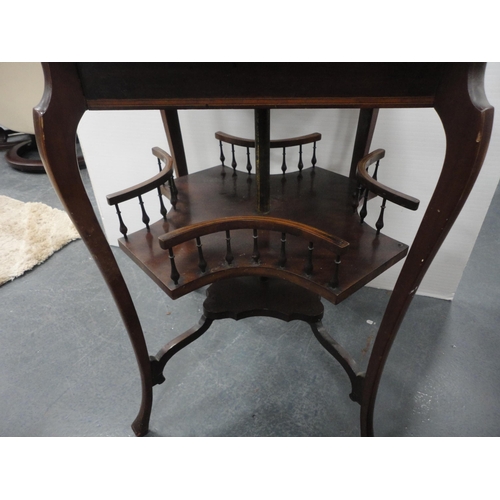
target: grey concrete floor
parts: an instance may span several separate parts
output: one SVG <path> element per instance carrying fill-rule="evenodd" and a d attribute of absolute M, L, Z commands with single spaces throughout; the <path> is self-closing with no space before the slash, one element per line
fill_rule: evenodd
<path fill-rule="evenodd" d="M 140 399 L 139 377 L 132 350 L 113 301 L 83 242 L 73 242 L 55 254 L 44 264 L 0 288 L 0 436 L 133 436 L 130 426 L 138 411 Z M 218 322 L 201 338 L 175 356 L 165 369 L 166 383 L 155 387 L 150 436 L 359 436 L 359 406 L 349 400 L 349 381 L 341 368 L 317 342 L 305 322 L 286 323 L 269 318 L 253 318 L 237 322 L 225 320 Z M 378 436 L 500 436 L 500 337 L 498 333 L 500 294 L 500 189 L 498 189 L 453 302 L 416 296 L 398 335 L 384 372 L 376 407 L 375 429 Z M 151 354 L 198 321 L 204 296 L 203 290 L 173 302 L 120 251 L 113 250 L 136 302 Z M 385 291 L 365 288 L 336 307 L 325 302 L 325 325 L 363 366 L 390 294 Z M 7 166 L 0 152 L 0 193 L 22 201 L 39 201 L 61 209 L 60 203 L 46 175 L 20 173 Z M 86 170 L 81 173 L 88 191 L 92 191 Z"/>

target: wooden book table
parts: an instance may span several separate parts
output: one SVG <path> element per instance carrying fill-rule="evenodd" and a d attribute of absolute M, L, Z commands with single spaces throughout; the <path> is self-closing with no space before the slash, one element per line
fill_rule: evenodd
<path fill-rule="evenodd" d="M 166 364 L 174 354 L 201 336 L 216 319 L 231 318 L 238 320 L 252 316 L 269 316 L 286 321 L 299 320 L 308 323 L 317 339 L 345 370 L 352 384 L 351 399 L 361 405 L 361 435 L 373 435 L 373 409 L 381 374 L 395 336 L 419 284 L 463 206 L 481 168 L 491 134 L 493 111 L 483 92 L 484 64 L 474 63 L 207 63 L 46 63 L 44 67 L 46 85 L 42 101 L 34 112 L 38 147 L 48 175 L 99 268 L 115 300 L 135 351 L 142 382 L 142 404 L 132 427 L 136 435 L 147 434 L 151 414 L 154 385 L 164 382 Z M 81 182 L 75 150 L 76 129 L 85 110 L 156 109 L 161 111 L 169 142 L 170 154 L 154 146 L 152 150 L 160 167 L 157 175 L 137 185 L 108 196 L 108 204 L 115 206 L 121 233 L 120 248 L 174 300 L 207 285 L 207 296 L 199 323 L 164 346 L 156 355 L 149 354 L 134 303 Z M 379 107 L 433 107 L 441 118 L 446 135 L 447 147 L 441 175 L 411 248 L 383 234 L 385 211 L 392 203 L 409 210 L 418 210 L 419 201 L 377 181 L 378 170 L 383 168 L 384 150 L 369 151 Z M 322 325 L 323 308 L 320 297 L 336 305 L 406 256 L 406 259 L 377 334 L 366 373 L 360 371 L 354 359 L 332 338 Z M 356 108 L 360 110 L 350 173 L 348 178 L 317 166 L 316 149 L 322 133 L 313 130 L 309 135 L 276 140 L 270 139 L 270 112 L 271 108 Z M 221 158 L 200 172 L 188 174 L 177 110 L 212 108 L 254 108 L 256 136 L 248 138 L 235 137 L 228 131 L 214 131 Z M 131 199 L 138 200 L 144 229 L 129 233 L 119 207 Z M 367 200 L 379 196 L 382 204 L 375 227 L 366 224 Z M 282 174 L 270 174 L 270 151 L 273 147 L 283 151 Z M 146 207 L 141 196 L 150 191 L 158 192 L 158 207 Z M 237 166 L 234 150 L 242 147 L 248 158 L 245 166 Z M 255 149 L 255 166 L 249 151 Z"/>

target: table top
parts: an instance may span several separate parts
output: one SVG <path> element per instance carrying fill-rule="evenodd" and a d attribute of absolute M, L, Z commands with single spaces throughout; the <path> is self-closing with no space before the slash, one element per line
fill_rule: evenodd
<path fill-rule="evenodd" d="M 432 107 L 437 90 L 451 63 L 76 63 L 79 76 L 89 109 L 121 109 L 174 107 L 181 109 L 283 107 Z"/>

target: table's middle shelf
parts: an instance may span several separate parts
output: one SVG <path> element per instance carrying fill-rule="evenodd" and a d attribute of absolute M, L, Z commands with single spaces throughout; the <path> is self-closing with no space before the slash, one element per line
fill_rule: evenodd
<path fill-rule="evenodd" d="M 120 246 L 174 300 L 200 287 L 221 279 L 238 276 L 253 275 L 281 278 L 299 285 L 320 295 L 335 304 L 343 300 L 406 256 L 408 246 L 382 234 L 365 223 L 361 223 L 353 204 L 359 185 L 351 179 L 318 167 L 283 175 L 272 175 L 270 179 L 271 209 L 265 222 L 276 219 L 282 220 L 285 225 L 269 230 L 266 225 L 255 230 L 246 224 L 240 229 L 222 224 L 216 232 L 189 239 L 173 247 L 171 252 L 160 247 L 159 236 L 213 220 L 234 221 L 234 217 L 249 218 L 257 216 L 255 199 L 257 187 L 255 176 L 244 172 L 233 173 L 231 168 L 218 166 L 176 179 L 177 205 L 168 212 L 167 221 L 162 220 L 150 225 L 150 231 L 143 229 L 120 239 Z M 311 228 L 313 238 L 306 234 L 296 235 L 286 229 L 295 225 Z M 315 236 L 314 230 L 331 235 L 333 243 Z M 179 276 L 172 280 L 172 259 Z M 228 236 L 232 258 L 228 259 Z M 285 241 L 285 260 L 283 252 L 283 237 Z M 342 249 L 342 242 L 349 245 Z M 200 267 L 200 245 L 202 263 Z"/>

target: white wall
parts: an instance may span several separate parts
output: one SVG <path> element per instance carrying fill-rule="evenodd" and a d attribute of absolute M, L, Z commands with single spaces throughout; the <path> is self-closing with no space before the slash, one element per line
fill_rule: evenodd
<path fill-rule="evenodd" d="M 418 212 L 412 212 L 393 205 L 386 210 L 386 222 L 384 233 L 406 243 L 411 243 L 431 196 L 442 166 L 445 148 L 445 136 L 438 116 L 433 109 L 382 109 L 380 113 L 371 149 L 382 148 L 386 150 L 386 157 L 381 163 L 378 180 L 422 200 Z M 78 133 L 109 242 L 114 245 L 120 235 L 114 210 L 106 204 L 105 196 L 154 175 L 157 171 L 156 159 L 151 154 L 151 147 L 158 146 L 169 150 L 159 111 L 133 111 L 93 112 L 84 114 Z M 452 299 L 500 178 L 500 125 L 497 120 L 494 125 L 490 148 L 480 176 L 467 203 L 419 288 L 419 294 L 448 299 Z M 271 110 L 271 138 L 280 138 L 316 132 L 322 133 L 323 139 L 318 145 L 318 166 L 346 174 L 349 170 L 358 114 L 358 110 Z M 193 172 L 219 163 L 219 147 L 213 133 L 219 130 L 235 135 L 252 138 L 254 134 L 253 110 L 204 110 L 179 112 L 189 170 Z M 491 104 L 500 110 L 500 63 L 489 63 L 486 74 L 486 93 Z M 139 209 L 132 201 L 120 207 L 130 231 L 141 228 Z M 372 282 L 371 286 L 387 289 L 392 289 L 402 264 L 400 263 Z M 379 200 L 374 198 L 367 222 L 373 224 L 378 213 Z M 277 150 L 272 158 L 274 173 L 280 173 L 281 156 Z M 145 201 L 156 208 L 156 195 L 152 194 Z M 239 162 L 242 169 L 246 163 L 244 156 L 240 156 Z"/>

